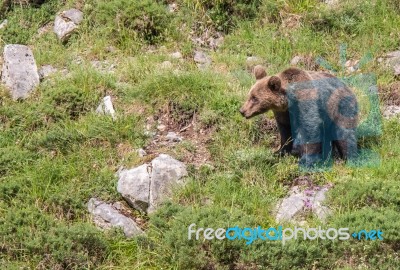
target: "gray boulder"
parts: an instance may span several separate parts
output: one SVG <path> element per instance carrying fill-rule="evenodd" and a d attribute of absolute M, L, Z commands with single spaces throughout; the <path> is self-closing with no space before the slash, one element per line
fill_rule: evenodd
<path fill-rule="evenodd" d="M 168 155 L 162 154 L 155 158 L 148 164 L 144 164 L 138 167 L 128 170 L 122 170 L 119 174 L 119 178 L 117 190 L 131 206 L 143 212 L 152 213 L 165 199 L 169 198 L 172 193 L 172 189 L 176 186 L 182 185 L 184 183 L 182 178 L 187 175 L 186 166 L 181 162 L 174 159 Z"/>
<path fill-rule="evenodd" d="M 140 166 L 129 170 L 122 170 L 119 174 L 119 179 L 117 187 L 117 190 L 132 207 L 143 212 L 146 212 L 149 206 L 150 202 L 150 189 L 151 165 L 145 164 Z"/>
<path fill-rule="evenodd" d="M 172 195 L 172 189 L 176 186 L 180 186 L 184 184 L 182 178 L 187 175 L 186 167 L 184 163 L 174 159 L 170 156 L 165 154 L 161 154 L 151 162 L 152 166 L 151 180 L 150 187 L 150 205 L 147 212 L 150 213 L 156 210 L 159 205 L 166 199 Z"/>
<path fill-rule="evenodd" d="M 74 9 L 68 9 L 70 10 L 63 11 L 61 14 L 62 17 L 67 19 L 71 21 L 75 24 L 77 25 L 80 24 L 83 19 L 83 14 L 80 10 Z"/>
<path fill-rule="evenodd" d="M 61 41 L 66 42 L 70 37 L 73 32 L 77 29 L 80 22 L 82 21 L 83 17 L 83 13 L 80 11 L 76 9 L 71 9 L 69 10 L 63 11 L 63 12 L 55 17 L 54 25 L 54 29 L 53 29 L 57 36 Z"/>
<path fill-rule="evenodd" d="M 135 222 L 130 218 L 124 215 L 118 210 L 114 207 L 100 200 L 95 198 L 91 198 L 88 203 L 88 211 L 92 214 L 94 223 L 102 229 L 110 229 L 113 227 L 118 227 L 122 228 L 126 237 L 130 238 L 134 236 L 142 234 L 143 232 Z"/>
<path fill-rule="evenodd" d="M 28 97 L 29 93 L 33 91 L 35 87 L 39 84 L 39 76 L 37 66 L 32 52 L 30 48 L 24 45 L 11 44 L 4 47 L 4 51 L 3 56 L 4 61 L 2 71 L 2 75 L 1 80 L 11 92 L 13 99 L 24 99 Z"/>

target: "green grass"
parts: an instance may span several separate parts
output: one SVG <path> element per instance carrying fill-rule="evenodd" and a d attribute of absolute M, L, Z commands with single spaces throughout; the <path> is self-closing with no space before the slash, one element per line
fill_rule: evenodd
<path fill-rule="evenodd" d="M 359 59 L 370 51 L 376 59 L 386 52 L 397 49 L 400 19 L 398 2 L 391 0 L 359 1 L 342 1 L 338 7 L 329 8 L 318 1 L 218 1 L 177 1 L 180 10 L 170 15 L 165 4 L 171 1 L 138 1 L 133 4 L 126 0 L 100 1 L 70 1 L 48 1 L 40 7 L 13 7 L 5 16 L 9 21 L 8 27 L 0 31 L 1 47 L 9 43 L 22 43 L 32 46 L 38 65 L 51 64 L 60 70 L 67 68 L 69 76 L 58 74 L 42 82 L 33 95 L 25 101 L 13 102 L 4 88 L 0 92 L 0 269 L 302 269 L 396 269 L 400 267 L 399 254 L 400 186 L 398 182 L 400 153 L 400 126 L 398 120 L 385 121 L 379 145 L 374 146 L 381 156 L 380 167 L 353 168 L 337 163 L 331 171 L 307 175 L 318 185 L 334 183 L 327 202 L 333 213 L 323 227 L 348 227 L 352 230 L 381 228 L 386 239 L 382 242 L 354 241 L 291 241 L 284 246 L 280 243 L 257 241 L 247 247 L 243 241 L 187 241 L 187 226 L 195 222 L 198 227 L 257 226 L 267 227 L 276 226 L 273 213 L 276 203 L 287 194 L 293 179 L 306 174 L 298 171 L 297 160 L 292 157 L 277 158 L 273 155 L 276 134 L 262 129 L 263 119 L 272 117 L 271 113 L 249 121 L 241 117 L 238 110 L 254 80 L 247 70 L 246 57 L 259 56 L 267 67 L 267 73 L 273 74 L 288 66 L 294 55 L 322 56 L 336 68 L 340 68 L 340 43 L 348 44 L 348 59 Z M 123 200 L 116 190 L 115 172 L 122 166 L 132 167 L 148 161 L 139 157 L 135 151 L 151 142 L 145 131 L 146 118 L 166 114 L 180 129 L 191 123 L 195 115 L 197 128 L 212 132 L 210 139 L 203 142 L 210 153 L 212 166 L 190 166 L 187 186 L 175 191 L 173 199 L 150 217 L 144 217 L 147 222 L 146 236 L 127 240 L 119 230 L 103 232 L 94 227 L 87 210 L 87 202 L 92 196 L 111 202 Z M 37 29 L 52 21 L 55 13 L 62 9 L 76 6 L 82 8 L 85 17 L 78 31 L 67 44 L 61 44 L 51 30 L 39 36 Z M 192 59 L 194 47 L 188 35 L 200 36 L 205 30 L 225 32 L 225 43 L 216 51 L 208 52 L 214 62 L 209 70 L 199 70 Z M 380 86 L 387 86 L 396 80 L 391 71 L 381 67 L 376 61 L 370 61 L 361 71 L 376 73 Z M 118 119 L 97 115 L 94 111 L 105 95 L 112 95 Z M 176 157 L 185 161 L 185 152 L 196 152 L 196 143 L 187 141 L 169 151 Z M 114 73 L 108 74 L 96 70 L 90 63 L 94 60 L 105 60 L 116 65 Z M 301 17 L 299 26 L 289 30 L 280 27 L 285 14 L 295 14 Z M 307 216 L 308 227 L 321 226 L 320 221 L 312 216 Z M 182 60 L 169 58 L 169 54 L 178 50 L 185 56 Z M 170 70 L 160 69 L 160 63 L 169 60 L 174 67 Z M 144 24 L 140 20 L 144 15 L 153 18 L 152 24 Z M 112 52 L 106 51 L 111 45 L 116 49 Z M 233 5 L 231 9 L 226 9 L 226 3 Z"/>

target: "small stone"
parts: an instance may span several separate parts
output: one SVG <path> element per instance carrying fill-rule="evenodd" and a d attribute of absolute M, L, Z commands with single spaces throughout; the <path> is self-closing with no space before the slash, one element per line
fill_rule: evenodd
<path fill-rule="evenodd" d="M 394 71 L 394 75 L 396 76 L 400 75 L 400 64 L 398 64 L 393 67 Z"/>
<path fill-rule="evenodd" d="M 249 66 L 254 66 L 258 64 L 261 64 L 262 63 L 262 59 L 258 57 L 254 56 L 251 56 L 246 59 L 246 64 Z"/>
<path fill-rule="evenodd" d="M 178 136 L 175 132 L 168 132 L 167 136 L 166 134 L 166 139 L 171 142 L 181 142 L 182 140 L 182 138 Z"/>
<path fill-rule="evenodd" d="M 72 21 L 64 21 L 64 20 L 61 16 L 57 15 L 54 22 L 54 31 L 59 39 L 64 42 L 66 42 L 77 27 Z"/>
<path fill-rule="evenodd" d="M 96 112 L 102 114 L 106 114 L 111 115 L 114 120 L 115 118 L 115 111 L 112 103 L 111 98 L 110 96 L 107 96 L 103 98 L 103 102 L 100 104 L 96 110 Z"/>
<path fill-rule="evenodd" d="M 116 48 L 113 46 L 107 46 L 105 49 L 106 52 L 108 53 L 112 53 L 116 52 Z"/>
<path fill-rule="evenodd" d="M 177 59 L 181 59 L 183 57 L 181 53 L 178 51 L 176 52 L 175 52 L 171 54 L 170 53 L 171 58 Z"/>
<path fill-rule="evenodd" d="M 0 30 L 6 27 L 8 23 L 8 21 L 6 18 L 0 25 Z"/>
<path fill-rule="evenodd" d="M 163 124 L 161 124 L 157 126 L 157 129 L 162 132 L 166 130 L 166 126 Z"/>
<path fill-rule="evenodd" d="M 338 4 L 339 2 L 339 0 L 323 0 L 324 3 L 328 6 L 332 7 Z"/>
<path fill-rule="evenodd" d="M 144 149 L 140 148 L 138 151 L 139 156 L 142 157 L 146 156 L 147 154 L 147 153 Z"/>
<path fill-rule="evenodd" d="M 346 60 L 345 67 L 347 68 L 347 72 L 351 73 L 355 72 L 358 68 L 357 66 L 359 62 L 358 60 L 348 60 L 347 62 Z"/>
<path fill-rule="evenodd" d="M 392 105 L 391 106 L 387 106 L 383 113 L 384 118 L 389 119 L 398 116 L 400 113 L 400 106 Z"/>
<path fill-rule="evenodd" d="M 305 205 L 304 198 L 297 187 L 293 187 L 290 193 L 291 193 L 289 197 L 283 199 L 278 208 L 277 214 L 276 217 L 276 222 L 279 223 L 286 221 L 291 221 L 298 213 L 302 211 Z"/>
<path fill-rule="evenodd" d="M 304 60 L 304 58 L 300 56 L 295 56 L 295 58 L 294 56 L 290 62 L 290 65 L 295 66 L 299 64 L 300 62 Z"/>
<path fill-rule="evenodd" d="M 178 5 L 176 3 L 172 3 L 168 5 L 168 8 L 169 12 L 173 13 L 177 11 L 178 9 Z"/>

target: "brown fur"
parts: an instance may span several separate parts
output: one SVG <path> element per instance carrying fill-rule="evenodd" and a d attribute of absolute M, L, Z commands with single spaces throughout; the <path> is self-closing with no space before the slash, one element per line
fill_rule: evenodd
<path fill-rule="evenodd" d="M 254 71 L 256 76 L 257 81 L 250 90 L 248 99 L 242 107 L 240 111 L 244 117 L 249 118 L 266 112 L 270 110 L 277 112 L 287 112 L 288 102 L 286 95 L 286 86 L 292 82 L 298 82 L 311 80 L 318 74 L 312 74 L 312 76 L 307 72 L 297 68 L 290 68 L 274 76 L 267 76 L 264 68 L 257 66 Z"/>

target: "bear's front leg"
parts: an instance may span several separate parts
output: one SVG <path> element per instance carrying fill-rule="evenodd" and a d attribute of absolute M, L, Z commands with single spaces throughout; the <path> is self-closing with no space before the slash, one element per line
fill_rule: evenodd
<path fill-rule="evenodd" d="M 278 122 L 278 127 L 280 135 L 280 144 L 281 142 L 280 149 L 276 152 L 275 153 L 276 155 L 283 156 L 288 154 L 292 154 L 293 146 L 293 141 L 291 137 L 291 129 L 290 125 L 286 125 L 280 124 Z"/>
<path fill-rule="evenodd" d="M 289 113 L 290 112 L 286 111 L 282 112 L 274 111 L 274 116 L 277 123 L 278 128 L 280 135 L 280 144 L 281 142 L 280 149 L 276 152 L 275 153 L 276 155 L 283 156 L 288 154 L 292 154 L 293 147 L 293 143 L 291 129 Z"/>

